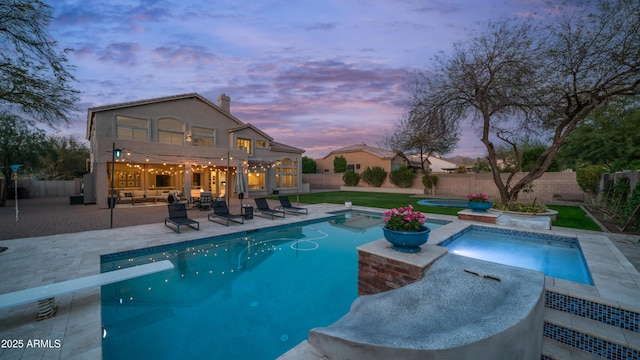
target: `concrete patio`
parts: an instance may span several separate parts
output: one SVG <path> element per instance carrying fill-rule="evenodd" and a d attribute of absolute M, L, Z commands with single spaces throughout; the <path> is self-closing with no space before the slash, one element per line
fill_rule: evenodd
<path fill-rule="evenodd" d="M 0 294 L 100 273 L 100 255 L 184 241 L 252 229 L 257 229 L 299 221 L 325 217 L 327 211 L 342 210 L 344 206 L 327 204 L 309 205 L 309 215 L 291 216 L 274 220 L 258 216 L 242 225 L 234 224 L 228 227 L 206 220 L 207 212 L 191 208 L 188 212 L 190 217 L 200 221 L 200 231 L 188 229 L 179 235 L 161 223 L 168 212 L 165 206 L 115 207 L 114 212 L 114 229 L 109 229 L 110 209 L 98 209 L 93 205 L 69 205 L 68 199 L 20 200 L 20 221 L 16 223 L 13 202 L 0 209 L 0 220 L 2 224 L 0 247 L 7 247 L 6 251 L 0 253 Z M 26 342 L 33 339 L 52 340 L 40 348 L 0 349 L 0 359 L 101 359 L 100 288 L 95 288 L 57 297 L 58 311 L 54 318 L 36 322 L 37 304 L 17 306 L 0 311 L 0 339 L 20 339 Z M 553 228 L 552 232 L 579 235 L 586 257 L 596 284 L 592 287 L 549 278 L 546 286 L 565 291 L 576 291 L 617 301 L 639 308 L 640 290 L 640 247 L 637 236 L 577 231 L 570 229 Z M 458 221 L 433 233 L 430 244 L 465 225 L 463 221 Z M 234 198 L 230 206 L 232 212 L 239 212 L 239 200 Z M 449 216 L 428 215 L 432 218 L 457 220 Z M 243 201 L 253 205 L 253 199 Z"/>

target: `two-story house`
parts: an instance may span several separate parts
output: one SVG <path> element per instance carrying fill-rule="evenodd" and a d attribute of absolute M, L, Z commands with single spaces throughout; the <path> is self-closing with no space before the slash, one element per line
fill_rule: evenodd
<path fill-rule="evenodd" d="M 119 198 L 136 194 L 145 198 L 162 200 L 166 198 L 169 192 L 176 192 L 189 199 L 193 190 L 211 191 L 214 196 L 234 194 L 237 176 L 242 176 L 248 186 L 248 193 L 243 197 L 258 197 L 276 192 L 295 193 L 301 186 L 301 158 L 304 150 L 276 142 L 273 138 L 251 124 L 242 122 L 230 113 L 230 98 L 224 94 L 219 96 L 217 105 L 196 93 L 192 93 L 88 108 L 86 136 L 90 143 L 90 174 L 85 175 L 84 182 L 85 203 L 97 203 L 100 208 L 108 207 L 109 193 Z"/>

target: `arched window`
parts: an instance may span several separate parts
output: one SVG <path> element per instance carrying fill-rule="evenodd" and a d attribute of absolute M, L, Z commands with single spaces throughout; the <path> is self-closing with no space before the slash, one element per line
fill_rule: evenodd
<path fill-rule="evenodd" d="M 297 161 L 287 158 L 284 159 L 276 163 L 276 188 L 297 188 L 298 180 L 298 166 Z"/>
<path fill-rule="evenodd" d="M 184 125 L 181 121 L 174 119 L 168 118 L 158 120 L 158 142 L 165 144 L 173 144 L 184 145 Z"/>

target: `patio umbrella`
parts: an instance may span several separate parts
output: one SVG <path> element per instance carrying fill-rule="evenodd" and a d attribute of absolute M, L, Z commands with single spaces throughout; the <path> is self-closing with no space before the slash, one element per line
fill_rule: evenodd
<path fill-rule="evenodd" d="M 234 188 L 234 193 L 238 194 L 238 195 L 242 193 L 244 194 L 248 194 L 248 186 L 244 176 L 244 170 L 243 172 L 242 162 L 239 162 L 236 169 L 236 172 Z"/>

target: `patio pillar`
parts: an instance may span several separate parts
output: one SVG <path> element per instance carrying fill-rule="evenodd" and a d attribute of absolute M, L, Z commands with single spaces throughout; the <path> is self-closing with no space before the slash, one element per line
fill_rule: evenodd
<path fill-rule="evenodd" d="M 192 170 L 191 165 L 187 163 L 184 167 L 183 177 L 184 181 L 184 198 L 191 202 L 191 196 L 192 174 Z"/>

